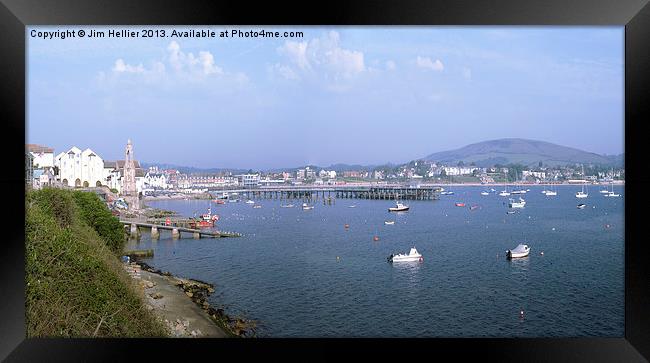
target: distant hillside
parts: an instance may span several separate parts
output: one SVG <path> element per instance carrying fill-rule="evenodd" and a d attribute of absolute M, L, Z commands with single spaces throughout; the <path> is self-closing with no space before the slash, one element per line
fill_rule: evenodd
<path fill-rule="evenodd" d="M 497 164 L 517 163 L 529 166 L 536 166 L 540 161 L 547 166 L 556 166 L 579 163 L 590 164 L 613 165 L 622 160 L 624 156 L 605 156 L 547 142 L 515 138 L 492 140 L 473 144 L 454 150 L 435 153 L 427 156 L 426 160 L 453 164 L 462 161 L 466 164 L 474 163 L 478 166 L 485 167 Z"/>
<path fill-rule="evenodd" d="M 208 174 L 224 172 L 231 172 L 234 174 L 247 173 L 248 169 L 217 168 L 198 168 L 194 167 L 182 166 L 171 164 L 158 163 L 142 162 L 141 164 L 142 168 L 147 169 L 152 166 L 156 166 L 160 169 L 174 169 L 178 170 L 182 173 L 189 174 Z"/>

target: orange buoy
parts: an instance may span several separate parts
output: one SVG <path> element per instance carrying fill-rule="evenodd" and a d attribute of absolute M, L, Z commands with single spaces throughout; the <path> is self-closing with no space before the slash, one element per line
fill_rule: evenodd
<path fill-rule="evenodd" d="M 374 236 L 373 240 L 376 241 L 380 240 L 379 239 L 379 237 L 378 236 Z"/>

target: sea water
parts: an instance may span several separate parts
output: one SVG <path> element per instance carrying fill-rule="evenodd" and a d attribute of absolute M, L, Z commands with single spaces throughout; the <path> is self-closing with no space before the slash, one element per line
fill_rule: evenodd
<path fill-rule="evenodd" d="M 139 242 L 130 242 L 129 248 L 154 248 L 155 256 L 144 261 L 157 268 L 178 275 L 214 283 L 216 291 L 208 300 L 214 306 L 224 306 L 227 314 L 244 316 L 258 322 L 258 336 L 281 337 L 622 337 L 624 333 L 624 187 L 614 187 L 620 198 L 608 198 L 592 189 L 587 199 L 576 199 L 577 186 L 558 186 L 558 196 L 548 197 L 541 193 L 543 187 L 530 187 L 530 192 L 521 195 L 527 202 L 525 208 L 508 215 L 508 197 L 479 195 L 483 187 L 448 187 L 456 193 L 433 201 L 404 201 L 411 206 L 408 212 L 387 212 L 395 201 L 336 199 L 334 205 L 324 205 L 322 200 L 313 200 L 314 210 L 301 210 L 302 200 L 256 200 L 259 210 L 243 202 L 218 205 L 206 200 L 175 200 L 148 202 L 152 207 L 176 211 L 185 216 L 201 215 L 211 205 L 213 213 L 219 214 L 218 229 L 243 233 L 239 238 L 193 239 L 189 233 L 181 239 L 173 241 L 169 232 L 161 230 L 161 240 L 151 241 L 146 233 Z M 389 263 L 386 258 L 393 253 L 407 253 L 412 246 L 425 257 L 422 262 Z M 505 251 L 516 247 L 520 242 L 530 245 L 530 256 L 507 261 Z M 385 220 L 395 220 L 395 225 L 384 225 Z M 580 203 L 588 204 L 584 210 L 575 207 Z M 455 207 L 456 202 L 464 202 L 466 207 Z M 280 208 L 292 202 L 295 208 Z"/>

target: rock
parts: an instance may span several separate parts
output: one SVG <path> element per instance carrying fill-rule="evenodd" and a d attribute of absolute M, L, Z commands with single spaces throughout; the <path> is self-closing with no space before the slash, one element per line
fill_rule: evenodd
<path fill-rule="evenodd" d="M 197 335 L 196 331 L 192 330 L 191 333 L 192 336 L 194 337 L 198 336 Z"/>
<path fill-rule="evenodd" d="M 157 292 L 153 293 L 149 295 L 154 299 L 159 299 L 163 297 L 164 296 Z"/>
<path fill-rule="evenodd" d="M 153 288 L 154 284 L 153 282 L 149 281 L 147 281 L 146 284 L 147 288 Z"/>
<path fill-rule="evenodd" d="M 202 334 L 202 333 L 198 328 L 196 331 L 197 336 L 201 336 Z"/>
<path fill-rule="evenodd" d="M 193 295 L 193 293 L 191 292 L 186 292 L 186 294 L 188 297 L 192 297 Z"/>
<path fill-rule="evenodd" d="M 180 333 L 181 332 L 185 329 L 183 325 L 181 324 L 177 324 L 175 327 L 175 331 Z"/>
<path fill-rule="evenodd" d="M 207 301 L 203 301 L 202 306 L 207 309 L 209 307 L 209 303 Z"/>
<path fill-rule="evenodd" d="M 189 322 L 188 320 L 184 320 L 186 321 L 182 321 L 184 322 L 182 323 L 184 327 L 188 327 L 189 326 Z"/>
<path fill-rule="evenodd" d="M 209 294 L 210 293 L 214 293 L 215 291 L 215 289 L 210 287 L 208 289 Z"/>
<path fill-rule="evenodd" d="M 147 304 L 146 307 L 149 311 L 151 311 L 155 308 L 152 306 Z"/>

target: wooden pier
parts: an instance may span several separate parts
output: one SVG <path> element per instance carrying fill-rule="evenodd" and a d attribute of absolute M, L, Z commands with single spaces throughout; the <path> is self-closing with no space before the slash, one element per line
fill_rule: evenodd
<path fill-rule="evenodd" d="M 131 237 L 139 237 L 141 228 L 150 230 L 152 239 L 158 239 L 160 236 L 160 230 L 167 230 L 171 231 L 172 238 L 177 239 L 181 238 L 181 233 L 192 233 L 193 238 L 197 239 L 205 237 L 212 238 L 235 237 L 240 237 L 241 234 L 234 232 L 222 231 L 218 231 L 207 229 L 195 229 L 177 225 L 170 225 L 150 223 L 133 220 L 120 220 L 120 222 L 124 224 L 125 228 Z"/>
<path fill-rule="evenodd" d="M 323 199 L 325 201 L 337 198 L 350 199 L 393 200 L 435 200 L 439 199 L 440 187 L 419 187 L 397 186 L 370 186 L 368 187 L 314 187 L 310 188 L 304 187 L 275 187 L 233 190 L 225 191 L 232 197 L 236 195 L 252 200 L 259 199 L 277 199 L 281 200 L 286 199 L 313 200 Z"/>

